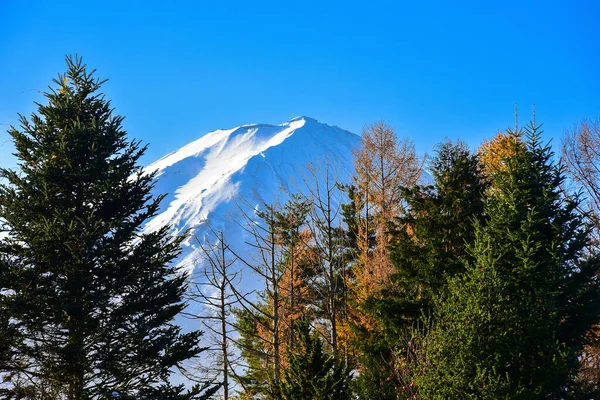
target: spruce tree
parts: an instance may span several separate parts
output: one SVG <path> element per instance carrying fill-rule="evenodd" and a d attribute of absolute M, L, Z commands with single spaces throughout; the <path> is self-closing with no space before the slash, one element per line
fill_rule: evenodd
<path fill-rule="evenodd" d="M 67 57 L 68 71 L 54 80 L 55 85 L 45 95 L 48 104 L 37 104 L 38 110 L 29 118 L 21 117 L 21 129 L 10 128 L 19 161 L 19 170 L 0 169 L 0 218 L 4 221 L 8 236 L 1 242 L 0 251 L 6 261 L 2 267 L 0 294 L 0 313 L 8 312 L 11 324 L 15 324 L 21 337 L 11 344 L 12 359 L 0 365 L 7 397 L 28 391 L 26 398 L 78 399 L 102 399 L 107 391 L 117 390 L 147 399 L 179 399 L 204 398 L 199 387 L 189 390 L 167 383 L 172 371 L 200 353 L 197 331 L 183 333 L 172 321 L 185 307 L 186 276 L 169 263 L 179 254 L 182 237 L 172 238 L 168 225 L 152 233 L 142 233 L 142 224 L 157 213 L 162 197 L 151 198 L 155 175 L 145 173 L 138 162 L 146 148 L 135 141 L 129 141 L 122 126 L 123 117 L 114 115 L 110 104 L 99 91 L 103 82 L 93 76 L 79 58 Z"/>
<path fill-rule="evenodd" d="M 433 329 L 428 336 L 424 350 L 427 363 L 419 382 L 421 397 L 427 399 L 466 398 L 489 399 L 556 399 L 575 398 L 579 395 L 575 379 L 578 367 L 578 358 L 586 341 L 586 333 L 599 316 L 599 293 L 596 278 L 600 264 L 598 257 L 585 251 L 589 232 L 577 210 L 578 199 L 564 195 L 560 188 L 564 180 L 563 170 L 554 164 L 551 149 L 541 144 L 539 127 L 532 123 L 528 128 L 524 147 L 519 141 L 519 136 L 512 132 L 512 151 L 502 160 L 504 167 L 495 173 L 485 204 L 488 223 L 475 227 L 476 237 L 471 250 L 472 260 L 463 274 L 450 279 L 447 292 L 436 300 L 437 311 Z"/>
<path fill-rule="evenodd" d="M 289 366 L 283 372 L 280 388 L 282 400 L 342 400 L 349 399 L 348 383 L 349 379 L 348 370 L 345 366 L 336 366 L 334 356 L 323 353 L 323 342 L 319 337 L 317 331 L 310 332 L 309 321 L 301 320 L 296 323 L 297 342 L 294 349 L 289 351 Z"/>

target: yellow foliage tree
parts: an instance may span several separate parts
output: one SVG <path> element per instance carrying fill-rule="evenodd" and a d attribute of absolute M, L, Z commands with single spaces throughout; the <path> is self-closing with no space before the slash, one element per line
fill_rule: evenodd
<path fill-rule="evenodd" d="M 358 225 L 357 242 L 359 256 L 353 271 L 353 278 L 351 284 L 355 301 L 360 304 L 364 299 L 378 292 L 388 284 L 393 268 L 388 252 L 390 242 L 389 225 L 402 211 L 401 188 L 414 185 L 422 175 L 422 161 L 416 154 L 413 142 L 408 139 L 399 140 L 393 128 L 383 122 L 378 122 L 364 128 L 362 138 L 362 146 L 355 154 L 355 160 L 357 196 L 355 201 L 360 202 L 360 208 L 363 215 Z"/>
<path fill-rule="evenodd" d="M 482 166 L 484 174 L 488 177 L 492 177 L 506 168 L 505 164 L 505 160 L 514 156 L 515 154 L 515 147 L 511 144 L 515 142 L 523 144 L 521 137 L 522 135 L 520 131 L 515 131 L 509 130 L 506 132 L 498 132 L 492 139 L 484 141 L 478 149 L 478 154 L 480 158 L 480 165 Z"/>
<path fill-rule="evenodd" d="M 356 171 L 355 184 L 358 190 L 357 201 L 361 202 L 364 216 L 359 225 L 358 240 L 359 258 L 353 275 L 354 279 L 353 286 L 356 298 L 359 302 L 368 296 L 379 291 L 389 283 L 389 279 L 393 271 L 393 266 L 389 258 L 388 249 L 391 237 L 388 232 L 390 222 L 402 212 L 401 188 L 414 185 L 422 175 L 422 161 L 416 154 L 414 143 L 408 139 L 399 140 L 393 128 L 383 122 L 378 122 L 364 128 L 362 138 L 362 146 L 355 154 L 355 167 Z M 373 235 L 375 239 L 374 246 L 370 239 Z"/>

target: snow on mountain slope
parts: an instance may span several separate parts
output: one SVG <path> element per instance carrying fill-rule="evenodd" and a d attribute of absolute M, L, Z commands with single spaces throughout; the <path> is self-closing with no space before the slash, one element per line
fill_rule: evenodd
<path fill-rule="evenodd" d="M 348 182 L 353 170 L 352 150 L 360 145 L 360 137 L 347 131 L 321 123 L 309 117 L 298 117 L 279 125 L 244 125 L 234 129 L 214 131 L 149 165 L 145 171 L 157 173 L 158 179 L 153 194 L 167 193 L 158 215 L 148 222 L 144 230 L 153 231 L 166 224 L 172 225 L 175 234 L 179 234 L 189 230 L 192 236 L 184 243 L 183 252 L 176 263 L 191 271 L 199 256 L 195 239 L 206 237 L 211 228 L 225 233 L 226 240 L 239 251 L 245 239 L 244 231 L 239 224 L 239 205 L 245 203 L 259 209 L 264 204 L 285 203 L 290 194 L 307 190 L 302 180 L 307 174 L 306 166 L 310 163 L 319 164 L 328 161 L 336 171 L 338 180 Z"/>

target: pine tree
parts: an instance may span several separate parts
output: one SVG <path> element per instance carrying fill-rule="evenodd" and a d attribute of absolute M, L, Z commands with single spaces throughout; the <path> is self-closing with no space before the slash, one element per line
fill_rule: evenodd
<path fill-rule="evenodd" d="M 348 383 L 349 379 L 348 369 L 344 366 L 336 366 L 334 357 L 323 353 L 323 344 L 316 330 L 311 333 L 309 323 L 305 320 L 297 321 L 296 328 L 298 338 L 295 348 L 289 352 L 289 367 L 283 371 L 281 386 L 281 400 L 342 400 L 349 399 Z"/>
<path fill-rule="evenodd" d="M 502 160 L 503 168 L 496 173 L 485 202 L 487 224 L 475 226 L 476 236 L 471 252 L 473 259 L 463 274 L 450 279 L 447 293 L 436 300 L 437 311 L 433 329 L 426 339 L 425 351 L 426 367 L 419 382 L 421 398 L 470 398 L 493 399 L 510 398 L 529 399 L 550 398 L 555 399 L 576 398 L 578 390 L 575 382 L 578 366 L 578 358 L 586 341 L 586 333 L 599 316 L 599 290 L 595 277 L 599 271 L 600 261 L 597 256 L 585 253 L 589 230 L 576 210 L 579 199 L 565 196 L 559 186 L 565 181 L 562 169 L 554 164 L 550 148 L 541 144 L 539 127 L 532 123 L 528 128 L 524 147 L 516 138 L 510 141 L 512 148 Z"/>
<path fill-rule="evenodd" d="M 307 199 L 309 206 L 308 226 L 313 240 L 313 247 L 318 259 L 318 264 L 316 274 L 311 286 L 315 293 L 314 304 L 318 307 L 324 331 L 327 331 L 327 344 L 331 349 L 336 365 L 341 358 L 341 349 L 339 343 L 338 323 L 346 317 L 346 311 L 344 306 L 347 292 L 344 252 L 345 244 L 345 237 L 338 218 L 341 213 L 341 205 L 343 193 L 339 184 L 335 168 L 327 160 L 318 166 L 309 165 L 310 182 L 305 179 L 306 188 L 309 194 Z"/>
<path fill-rule="evenodd" d="M 282 335 L 282 311 L 283 299 L 281 295 L 281 281 L 285 272 L 284 253 L 279 234 L 279 226 L 277 218 L 278 207 L 264 204 L 265 210 L 250 214 L 240 207 L 244 222 L 241 226 L 251 239 L 246 243 L 256 255 L 250 261 L 239 254 L 233 253 L 243 265 L 256 274 L 259 279 L 264 280 L 266 286 L 255 296 L 243 296 L 238 293 L 239 309 L 234 311 L 236 318 L 235 326 L 241 337 L 237 342 L 240 348 L 242 357 L 246 359 L 248 367 L 243 376 L 237 378 L 247 396 L 261 395 L 271 399 L 278 395 L 281 372 L 284 341 Z"/>
<path fill-rule="evenodd" d="M 314 270 L 318 263 L 318 258 L 316 253 L 310 245 L 312 237 L 308 230 L 304 230 L 298 234 L 297 241 L 292 249 L 294 260 L 293 265 L 289 259 L 286 262 L 286 267 L 280 281 L 281 305 L 281 327 L 280 331 L 283 339 L 282 348 L 284 355 L 282 358 L 282 367 L 286 368 L 289 361 L 285 355 L 286 349 L 293 348 L 296 341 L 295 322 L 303 317 L 314 319 L 318 314 L 314 309 L 314 293 L 311 293 L 311 283 L 312 279 L 315 275 Z"/>
<path fill-rule="evenodd" d="M 11 263 L 2 270 L 1 311 L 8 310 L 10 320 L 17 324 L 21 340 L 13 344 L 14 361 L 2 366 L 3 387 L 12 386 L 13 394 L 26 389 L 31 394 L 25 398 L 94 399 L 104 398 L 103 393 L 118 390 L 148 399 L 186 399 L 207 397 L 214 388 L 202 395 L 199 386 L 190 391 L 166 383 L 172 371 L 202 351 L 198 346 L 199 332 L 182 333 L 172 319 L 185 308 L 186 276 L 168 264 L 179 254 L 182 237 L 171 238 L 168 225 L 152 233 L 141 233 L 142 224 L 157 213 L 162 197 L 150 197 L 155 175 L 145 173 L 137 163 L 146 149 L 137 142 L 128 140 L 122 126 L 123 117 L 114 115 L 110 104 L 99 91 L 103 83 L 88 72 L 80 58 L 67 57 L 68 71 L 53 82 L 58 86 L 45 94 L 49 104 L 38 104 L 38 112 L 29 119 L 21 116 L 21 129 L 10 128 L 21 170 L 1 170 L 0 175 L 6 183 L 0 185 L 0 218 L 4 220 L 9 236 L 1 241 L 0 252 Z"/>
<path fill-rule="evenodd" d="M 302 315 L 306 315 L 308 302 L 308 277 L 314 275 L 314 269 L 317 263 L 317 255 L 311 245 L 313 241 L 310 232 L 305 226 L 309 207 L 308 202 L 298 195 L 292 195 L 281 211 L 276 213 L 277 225 L 277 235 L 283 250 L 283 257 L 282 264 L 283 273 L 279 282 L 281 298 L 281 331 L 284 341 L 282 349 L 292 347 L 295 341 L 295 320 L 299 319 Z M 286 360 L 283 360 L 283 366 L 286 367 Z"/>
<path fill-rule="evenodd" d="M 11 303 L 9 300 L 9 292 L 7 292 L 11 279 L 10 274 L 11 263 L 9 259 L 0 254 L 0 381 L 13 382 L 17 384 L 11 385 L 4 385 L 0 384 L 0 397 L 8 399 L 15 397 L 26 398 L 26 392 L 29 390 L 21 384 L 20 380 L 13 371 L 13 366 L 18 365 L 22 360 L 17 351 L 17 345 L 24 339 L 19 329 L 20 323 L 13 318 L 11 314 Z"/>
<path fill-rule="evenodd" d="M 305 224 L 310 205 L 302 197 L 293 195 L 283 207 L 264 205 L 265 211 L 255 213 L 261 220 L 260 226 L 246 214 L 247 224 L 245 228 L 251 234 L 252 240 L 248 245 L 258 250 L 260 258 L 251 263 L 242 259 L 243 263 L 265 280 L 265 288 L 257 295 L 239 302 L 240 309 L 236 310 L 237 324 L 240 337 L 237 341 L 247 367 L 243 375 L 237 379 L 243 388 L 243 394 L 250 397 L 260 395 L 266 398 L 279 399 L 279 385 L 281 370 L 287 368 L 289 351 L 296 343 L 295 321 L 301 318 L 315 319 L 320 314 L 316 309 L 314 299 L 315 295 L 311 289 L 311 283 L 316 275 L 320 259 L 314 245 L 314 237 Z"/>

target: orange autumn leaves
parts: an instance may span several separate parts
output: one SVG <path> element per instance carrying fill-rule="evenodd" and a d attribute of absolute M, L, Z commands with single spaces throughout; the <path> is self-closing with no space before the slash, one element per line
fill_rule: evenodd
<path fill-rule="evenodd" d="M 355 153 L 355 163 L 356 175 L 354 184 L 357 188 L 357 199 L 362 205 L 362 217 L 358 226 L 358 244 L 359 255 L 357 265 L 353 273 L 353 278 L 349 285 L 352 289 L 358 303 L 389 284 L 389 279 L 394 270 L 390 260 L 388 248 L 390 243 L 389 222 L 402 212 L 401 189 L 416 184 L 422 173 L 422 160 L 417 156 L 413 142 L 408 139 L 399 140 L 394 130 L 383 122 L 379 122 L 364 128 L 362 139 L 362 147 Z M 374 244 L 370 238 L 374 236 Z"/>

